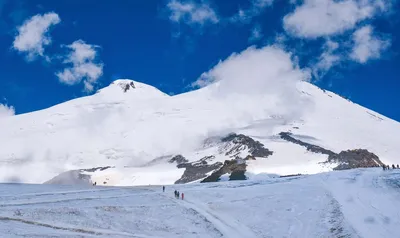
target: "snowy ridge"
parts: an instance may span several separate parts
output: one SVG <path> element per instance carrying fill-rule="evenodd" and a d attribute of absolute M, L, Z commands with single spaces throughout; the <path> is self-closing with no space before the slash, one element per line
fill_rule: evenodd
<path fill-rule="evenodd" d="M 184 170 L 164 160 L 148 165 L 157 158 L 181 154 L 192 163 L 206 156 L 215 156 L 214 162 L 222 162 L 233 157 L 219 152 L 219 146 L 211 143 L 208 147 L 204 145 L 204 141 L 210 138 L 222 138 L 232 133 L 243 134 L 261 143 L 264 147 L 273 152 L 270 156 L 247 161 L 247 172 L 250 177 L 264 174 L 310 174 L 333 170 L 336 164 L 321 164 L 327 160 L 327 155 L 311 152 L 299 145 L 291 143 L 280 138 L 279 133 L 288 132 L 302 141 L 339 153 L 346 150 L 365 149 L 374 154 L 385 164 L 400 164 L 400 137 L 400 123 L 351 102 L 333 93 L 319 89 L 315 86 L 305 82 L 298 82 L 296 97 L 300 100 L 298 105 L 290 105 L 271 94 L 248 94 L 234 93 L 221 97 L 217 92 L 222 90 L 218 82 L 198 90 L 174 96 L 170 96 L 149 85 L 129 80 L 118 80 L 94 95 L 76 99 L 43 110 L 16 116 L 2 120 L 1 125 L 0 143 L 4 146 L 0 153 L 0 182 L 13 182 L 43 183 L 66 171 L 109 166 L 114 167 L 104 171 L 98 171 L 91 174 L 93 181 L 97 181 L 101 184 L 118 185 L 172 184 L 183 176 Z M 247 152 L 243 150 L 239 156 L 244 158 Z"/>

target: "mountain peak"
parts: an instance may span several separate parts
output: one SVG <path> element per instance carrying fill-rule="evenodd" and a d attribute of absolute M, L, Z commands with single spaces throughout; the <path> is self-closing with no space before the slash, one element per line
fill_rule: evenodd
<path fill-rule="evenodd" d="M 114 81 L 108 86 L 99 90 L 98 93 L 105 95 L 105 94 L 111 96 L 126 95 L 129 97 L 128 95 L 134 95 L 147 98 L 157 97 L 164 96 L 169 96 L 158 89 L 150 85 L 136 81 L 128 79 L 119 79 Z"/>
<path fill-rule="evenodd" d="M 120 80 L 116 80 L 110 84 L 113 85 L 117 85 L 124 91 L 122 92 L 126 92 L 131 89 L 135 89 L 136 88 L 135 84 L 136 82 L 132 80 L 126 79 L 118 79 Z"/>

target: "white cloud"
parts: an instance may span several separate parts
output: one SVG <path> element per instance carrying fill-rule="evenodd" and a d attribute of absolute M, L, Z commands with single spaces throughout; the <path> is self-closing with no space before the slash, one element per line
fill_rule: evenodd
<path fill-rule="evenodd" d="M 15 115 L 15 111 L 14 107 L 2 104 L 0 104 L 0 118 L 8 117 L 11 116 Z"/>
<path fill-rule="evenodd" d="M 99 78 L 103 73 L 103 65 L 101 62 L 97 62 L 97 50 L 98 46 L 87 44 L 83 40 L 78 40 L 67 46 L 71 52 L 69 53 L 64 62 L 71 65 L 71 67 L 65 69 L 61 72 L 56 73 L 57 77 L 59 78 L 60 82 L 70 85 L 78 84 L 83 80 L 84 85 L 86 91 L 90 92 L 94 90 L 94 85 Z"/>
<path fill-rule="evenodd" d="M 304 0 L 303 4 L 296 7 L 294 11 L 284 17 L 284 27 L 287 32 L 298 37 L 307 38 L 315 38 L 325 36 L 335 35 L 354 28 L 356 24 L 364 20 L 372 17 L 379 11 L 383 11 L 387 10 L 386 6 L 390 5 L 384 0 L 373 1 L 367 0 Z"/>
<path fill-rule="evenodd" d="M 310 79 L 309 73 L 305 70 L 301 70 L 291 59 L 291 55 L 280 48 L 273 46 L 267 46 L 260 49 L 254 47 L 250 47 L 239 54 L 235 53 L 230 56 L 225 60 L 220 62 L 208 72 L 203 73 L 199 79 L 192 85 L 202 87 L 219 81 L 221 90 L 228 92 L 248 93 L 255 94 L 259 93 L 263 94 L 270 91 L 274 91 L 274 86 L 281 86 L 294 85 L 300 81 L 306 81 Z"/>
<path fill-rule="evenodd" d="M 231 18 L 231 21 L 236 22 L 238 22 L 247 23 L 251 21 L 251 19 L 261 14 L 263 10 L 267 7 L 272 5 L 274 1 L 275 0 L 252 0 L 251 3 L 250 7 L 247 9 L 239 9 L 238 13 Z"/>
<path fill-rule="evenodd" d="M 314 74 L 317 77 L 321 77 L 335 65 L 339 63 L 339 62 L 343 60 L 340 54 L 336 52 L 339 47 L 339 43 L 332 41 L 328 39 L 323 47 L 323 51 L 322 53 L 318 59 L 318 61 L 313 68 Z"/>
<path fill-rule="evenodd" d="M 50 12 L 42 15 L 38 14 L 25 21 L 18 29 L 18 33 L 14 40 L 13 45 L 14 49 L 20 52 L 27 53 L 27 58 L 29 61 L 33 60 L 38 56 L 44 56 L 44 47 L 51 44 L 51 38 L 48 34 L 50 27 L 60 23 L 60 19 L 58 15 L 54 12 Z"/>
<path fill-rule="evenodd" d="M 380 58 L 381 52 L 388 47 L 389 47 L 390 43 L 388 40 L 383 40 L 373 35 L 373 29 L 369 24 L 359 29 L 353 33 L 353 39 L 354 45 L 351 53 L 350 54 L 351 59 L 360 63 L 365 63 L 371 59 L 376 59 Z"/>
<path fill-rule="evenodd" d="M 260 25 L 256 25 L 252 30 L 251 32 L 251 36 L 250 36 L 248 41 L 250 42 L 254 42 L 260 40 L 263 36 L 263 34 L 262 34 Z"/>
<path fill-rule="evenodd" d="M 261 48 L 250 47 L 238 54 L 234 53 L 223 61 L 221 61 L 209 71 L 202 74 L 200 78 L 191 85 L 202 87 L 207 86 L 213 96 L 224 100 L 230 101 L 238 111 L 245 111 L 249 108 L 253 108 L 251 111 L 254 115 L 254 107 L 259 107 L 253 103 L 258 99 L 270 106 L 264 105 L 265 111 L 260 111 L 261 114 L 265 112 L 269 115 L 278 115 L 282 116 L 286 119 L 290 120 L 298 116 L 308 109 L 308 102 L 298 91 L 297 86 L 299 82 L 310 80 L 310 74 L 308 70 L 300 69 L 297 64 L 293 62 L 291 54 L 275 46 L 268 46 Z"/>
<path fill-rule="evenodd" d="M 190 25 L 198 24 L 203 25 L 207 23 L 212 23 L 214 24 L 219 22 L 219 18 L 216 12 L 211 8 L 209 4 L 203 2 L 201 3 L 196 3 L 192 1 L 184 2 L 177 0 L 172 0 L 166 5 L 170 13 L 170 20 L 177 23 L 184 23 Z"/>

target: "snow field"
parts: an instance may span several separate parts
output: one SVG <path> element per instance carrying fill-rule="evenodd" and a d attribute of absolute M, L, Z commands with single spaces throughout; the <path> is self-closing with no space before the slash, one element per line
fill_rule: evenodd
<path fill-rule="evenodd" d="M 62 237 L 218 237 L 378 237 L 397 237 L 400 223 L 400 215 L 397 208 L 400 204 L 400 172 L 396 170 L 384 171 L 377 169 L 358 169 L 356 170 L 332 172 L 306 176 L 283 178 L 263 178 L 250 181 L 176 185 L 166 186 L 166 193 L 162 192 L 162 186 L 120 187 L 89 187 L 42 185 L 8 184 L 0 184 L 0 233 L 6 237 L 28 236 L 33 237 L 57 236 Z M 185 200 L 176 199 L 173 195 L 174 188 L 184 193 Z"/>

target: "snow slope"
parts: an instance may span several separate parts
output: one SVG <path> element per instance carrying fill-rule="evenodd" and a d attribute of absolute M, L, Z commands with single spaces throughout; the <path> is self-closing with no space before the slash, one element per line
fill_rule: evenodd
<path fill-rule="evenodd" d="M 228 182 L 166 186 L 165 194 L 159 186 L 125 187 L 87 187 L 46 185 L 0 184 L 0 234 L 9 237 L 27 236 L 32 237 L 161 237 L 299 237 L 398 237 L 398 228 L 400 224 L 400 216 L 398 212 L 400 193 L 400 170 L 383 171 L 378 168 L 330 172 L 306 176 L 286 178 L 277 178 L 236 182 Z M 178 200 L 172 196 L 175 188 L 186 195 L 184 200 Z"/>
<path fill-rule="evenodd" d="M 338 152 L 349 149 L 367 149 L 379 156 L 382 161 L 387 164 L 400 163 L 400 136 L 400 127 L 399 123 L 360 106 L 330 92 L 326 92 L 306 82 L 299 82 L 295 94 L 297 104 L 288 103 L 284 98 L 273 94 L 243 94 L 239 92 L 221 95 L 222 88 L 218 82 L 198 90 L 174 96 L 170 96 L 149 85 L 129 80 L 118 80 L 94 95 L 76 99 L 43 110 L 1 119 L 0 124 L 0 143 L 3 147 L 0 151 L 0 182 L 42 183 L 63 172 L 74 169 L 90 168 L 102 166 L 115 166 L 115 168 L 93 175 L 94 182 L 108 180 L 110 185 L 127 185 L 172 184 L 182 176 L 183 170 L 177 169 L 175 165 L 163 162 L 153 163 L 158 157 L 182 154 L 192 162 L 216 148 L 204 148 L 203 141 L 209 137 L 225 135 L 232 132 L 242 133 L 259 141 L 275 153 L 270 157 L 249 162 L 248 169 L 249 175 L 254 176 L 264 173 L 282 174 L 315 173 L 332 170 L 332 166 L 324 166 L 317 163 L 326 161 L 327 156 L 310 152 L 303 147 L 280 139 L 277 133 L 290 131 L 301 140 Z M 227 157 L 219 156 L 215 161 L 224 161 Z M 135 87 L 128 86 L 133 82 Z"/>

